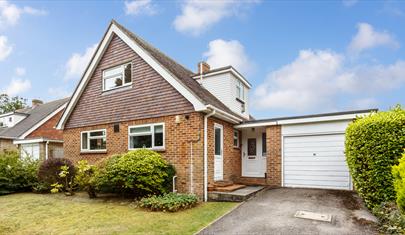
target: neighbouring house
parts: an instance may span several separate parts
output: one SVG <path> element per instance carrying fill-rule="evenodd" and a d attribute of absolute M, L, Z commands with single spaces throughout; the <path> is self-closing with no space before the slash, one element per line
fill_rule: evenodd
<path fill-rule="evenodd" d="M 49 158 L 59 158 L 63 157 L 63 136 L 62 131 L 55 128 L 57 123 L 60 118 L 69 98 L 66 98 L 46 103 L 36 99 L 32 100 L 32 106 L 28 108 L 20 109 L 13 112 L 7 113 L 0 115 L 0 152 L 6 150 L 16 150 L 20 151 L 21 156 L 25 156 L 29 155 L 35 159 L 43 160 Z"/>
<path fill-rule="evenodd" d="M 231 66 L 213 69 L 205 62 L 198 63 L 198 72 L 192 72 L 116 22 L 112 21 L 87 67 L 58 124 L 58 129 L 63 130 L 65 157 L 77 162 L 83 158 L 91 162 L 96 162 L 112 154 L 120 153 L 141 148 L 152 149 L 160 153 L 175 166 L 177 173 L 176 189 L 181 192 L 194 193 L 207 200 L 207 191 L 218 186 L 232 183 L 294 187 L 306 187 L 344 189 L 350 190 L 352 186 L 344 154 L 344 132 L 348 123 L 359 115 L 366 114 L 373 110 L 366 110 L 305 116 L 254 120 L 249 113 L 249 92 L 252 87 L 245 77 Z"/>

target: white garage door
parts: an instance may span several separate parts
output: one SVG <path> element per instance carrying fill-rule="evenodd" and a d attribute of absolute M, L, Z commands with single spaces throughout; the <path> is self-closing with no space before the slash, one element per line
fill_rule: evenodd
<path fill-rule="evenodd" d="M 335 189 L 350 189 L 350 177 L 348 168 L 345 161 L 344 148 L 344 134 L 334 134 L 332 135 L 320 135 L 304 136 L 284 137 L 284 160 L 283 164 L 284 174 L 284 187 L 290 187 L 326 188 Z"/>

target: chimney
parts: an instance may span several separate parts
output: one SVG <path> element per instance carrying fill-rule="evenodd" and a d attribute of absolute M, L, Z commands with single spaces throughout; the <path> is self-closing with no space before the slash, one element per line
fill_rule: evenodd
<path fill-rule="evenodd" d="M 210 66 L 207 62 L 203 61 L 202 61 L 198 63 L 198 74 L 202 74 L 206 73 L 210 71 Z"/>
<path fill-rule="evenodd" d="M 43 101 L 42 101 L 38 99 L 32 99 L 32 108 L 34 108 L 41 104 L 43 104 Z"/>

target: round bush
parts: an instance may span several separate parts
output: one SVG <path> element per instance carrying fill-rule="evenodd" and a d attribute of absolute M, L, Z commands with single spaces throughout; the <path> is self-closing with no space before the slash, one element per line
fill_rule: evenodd
<path fill-rule="evenodd" d="M 395 193 L 393 185 L 393 177 L 391 173 L 392 166 L 397 164 L 399 158 L 404 150 L 405 142 L 405 111 L 400 107 L 396 107 L 395 109 L 384 112 L 373 113 L 365 117 L 359 118 L 351 123 L 346 130 L 346 140 L 345 144 L 347 161 L 353 180 L 355 188 L 366 204 L 369 208 L 373 208 L 383 202 L 395 200 Z"/>
<path fill-rule="evenodd" d="M 20 158 L 18 152 L 12 151 L 6 151 L 4 152 L 0 152 L 0 194 L 6 194 L 16 192 L 26 191 L 30 191 L 37 182 L 38 161 L 34 160 L 30 158 Z"/>
<path fill-rule="evenodd" d="M 394 179 L 394 186 L 396 193 L 396 200 L 398 207 L 403 211 L 401 212 L 405 212 L 405 153 L 404 153 L 399 161 L 399 165 L 393 166 L 392 171 L 392 172 Z"/>
<path fill-rule="evenodd" d="M 121 155 L 114 155 L 101 165 L 97 178 L 97 188 L 103 192 L 111 192 L 130 195 L 133 196 L 142 196 L 150 194 L 160 194 L 168 191 L 166 184 L 169 179 L 169 166 L 165 160 L 157 153 L 153 151 L 145 149 L 132 151 Z"/>
<path fill-rule="evenodd" d="M 70 160 L 63 158 L 49 158 L 41 163 L 38 172 L 38 179 L 42 185 L 41 187 L 45 187 L 49 189 L 50 189 L 52 184 L 59 182 L 60 183 L 65 181 L 66 180 L 59 177 L 59 173 L 61 172 L 61 167 L 65 165 L 69 167 L 69 173 L 68 180 L 69 182 L 74 178 L 75 174 L 75 168 L 73 164 Z"/>

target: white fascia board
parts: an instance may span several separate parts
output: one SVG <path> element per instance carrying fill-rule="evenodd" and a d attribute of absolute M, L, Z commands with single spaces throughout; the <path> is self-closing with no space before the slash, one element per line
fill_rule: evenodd
<path fill-rule="evenodd" d="M 244 77 L 243 77 L 232 67 L 231 67 L 227 69 L 214 72 L 209 72 L 203 75 L 202 74 L 202 78 L 205 78 L 217 75 L 219 74 L 230 73 L 242 81 L 243 84 L 249 88 L 251 88 L 251 86 Z M 199 79 L 201 78 L 201 75 L 196 75 L 192 78 L 195 79 Z"/>
<path fill-rule="evenodd" d="M 21 136 L 18 137 L 18 139 L 23 139 L 35 130 L 41 126 L 58 113 L 64 109 L 67 105 L 66 103 L 62 105 L 57 109 L 43 119 L 21 135 Z"/>
<path fill-rule="evenodd" d="M 95 54 L 94 58 L 90 62 L 90 64 L 86 70 L 82 79 L 79 84 L 68 105 L 66 110 L 57 126 L 57 129 L 63 129 L 64 125 L 71 113 L 93 73 L 93 72 L 102 56 L 110 41 L 114 33 L 122 40 L 132 49 L 147 63 L 156 71 L 190 102 L 193 106 L 196 111 L 201 111 L 205 110 L 205 105 L 188 89 L 183 85 L 170 73 L 162 66 L 148 53 L 140 46 L 136 43 L 123 32 L 115 24 L 111 24 L 111 25 L 101 43 Z"/>
<path fill-rule="evenodd" d="M 27 139 L 15 140 L 14 139 L 13 144 L 24 144 L 39 143 L 44 142 L 59 143 L 63 143 L 63 140 L 57 140 L 42 138 L 35 138 L 33 139 Z"/>
<path fill-rule="evenodd" d="M 370 113 L 359 113 L 355 114 L 348 114 L 332 116 L 327 116 L 313 117 L 305 118 L 289 119 L 277 121 L 278 124 L 281 125 L 291 124 L 308 123 L 318 122 L 333 121 L 348 120 L 352 120 L 356 118 L 356 117 L 363 116 Z"/>
<path fill-rule="evenodd" d="M 219 117 L 221 119 L 226 119 L 224 120 L 229 121 L 236 124 L 237 123 L 239 123 L 243 121 L 244 120 L 240 118 L 235 116 L 236 115 L 229 114 L 229 113 L 222 110 L 211 105 L 207 105 L 206 108 L 206 109 L 210 110 L 214 110 L 215 111 L 215 115 Z"/>
<path fill-rule="evenodd" d="M 241 124 L 235 126 L 236 129 L 245 128 L 259 127 L 277 125 L 287 125 L 292 124 L 309 123 L 320 122 L 335 121 L 348 120 L 352 120 L 358 117 L 364 116 L 370 114 L 369 112 L 365 113 L 346 114 L 342 115 L 327 116 L 313 117 L 309 117 L 305 118 L 305 117 L 293 119 L 277 120 L 252 123 Z"/>

